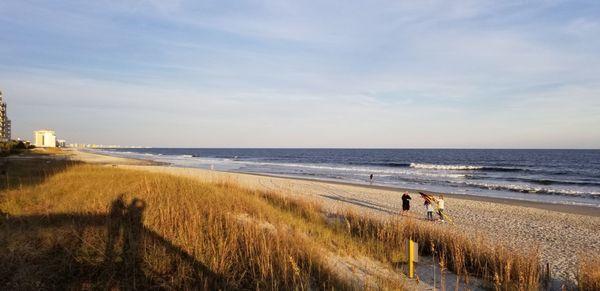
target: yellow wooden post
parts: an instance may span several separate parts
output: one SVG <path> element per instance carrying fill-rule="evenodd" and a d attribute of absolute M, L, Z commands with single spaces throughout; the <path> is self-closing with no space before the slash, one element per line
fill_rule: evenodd
<path fill-rule="evenodd" d="M 414 278 L 414 243 L 410 238 L 408 241 L 408 262 L 409 274 L 409 278 Z"/>

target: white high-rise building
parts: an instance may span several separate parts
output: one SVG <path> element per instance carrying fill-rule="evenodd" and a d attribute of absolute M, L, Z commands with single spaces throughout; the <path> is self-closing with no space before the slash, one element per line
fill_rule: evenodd
<path fill-rule="evenodd" d="M 11 138 L 11 121 L 8 119 L 7 114 L 7 106 L 3 99 L 3 96 L 1 90 L 0 93 L 0 141 L 9 141 Z"/>
<path fill-rule="evenodd" d="M 37 147 L 56 147 L 57 145 L 55 132 L 50 130 L 39 130 L 34 132 L 34 138 L 35 144 L 33 144 Z"/>

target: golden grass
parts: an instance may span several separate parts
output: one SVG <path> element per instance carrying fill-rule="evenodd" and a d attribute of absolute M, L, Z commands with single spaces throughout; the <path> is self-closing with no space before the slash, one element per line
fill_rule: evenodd
<path fill-rule="evenodd" d="M 309 217 L 314 220 L 326 220 L 328 225 L 340 233 L 346 233 L 358 241 L 363 248 L 362 251 L 383 262 L 395 265 L 404 261 L 405 243 L 406 239 L 410 238 L 419 243 L 421 254 L 441 258 L 439 263 L 441 271 L 449 269 L 468 282 L 469 276 L 482 278 L 491 283 L 494 288 L 501 290 L 536 290 L 540 287 L 541 267 L 538 248 L 517 250 L 479 237 L 474 238 L 463 233 L 457 232 L 455 228 L 441 227 L 432 223 L 409 220 L 404 220 L 400 218 L 385 220 L 376 219 L 359 215 L 351 211 L 328 215 L 329 219 L 323 217 L 323 211 L 319 205 L 301 200 L 287 198 L 275 193 L 262 193 L 263 197 L 285 209 L 291 210 L 305 217 Z"/>
<path fill-rule="evenodd" d="M 596 255 L 581 257 L 578 268 L 577 280 L 579 290 L 600 291 L 600 256 Z"/>
<path fill-rule="evenodd" d="M 0 223 L 0 282 L 7 282 L 4 286 L 12 289 L 27 288 L 128 288 L 132 284 L 142 288 L 162 287 L 166 288 L 245 289 L 344 289 L 363 288 L 340 279 L 335 271 L 330 269 L 326 261 L 328 252 L 361 256 L 363 248 L 345 234 L 337 233 L 320 220 L 318 214 L 309 208 L 287 209 L 283 203 L 276 204 L 261 193 L 243 189 L 228 183 L 205 183 L 166 175 L 87 165 L 76 165 L 51 177 L 47 177 L 40 183 L 5 191 L 0 198 L 0 209 L 5 217 Z M 401 287 L 381 279 L 383 286 Z M 134 226 L 139 216 L 139 229 Z"/>
<path fill-rule="evenodd" d="M 484 278 L 499 290 L 531 290 L 539 287 L 540 272 L 539 259 L 536 251 L 512 250 L 482 239 L 475 239 L 450 228 L 442 228 L 432 224 L 398 220 L 383 221 L 350 213 L 327 214 L 315 203 L 289 198 L 279 194 L 243 189 L 228 181 L 209 183 L 163 174 L 87 165 L 70 165 L 60 168 L 61 172 L 35 172 L 41 177 L 29 179 L 37 182 L 10 188 L 0 195 L 0 282 L 6 282 L 3 287 L 11 289 L 145 288 L 206 289 L 357 289 L 374 286 L 390 289 L 402 289 L 402 283 L 382 276 L 375 285 L 359 286 L 343 277 L 327 263 L 333 257 L 366 257 L 395 268 L 403 263 L 405 239 L 412 238 L 420 243 L 420 253 L 442 258 L 441 269 L 450 269 L 467 281 L 469 276 Z"/>
<path fill-rule="evenodd" d="M 393 262 L 404 252 L 404 243 L 406 239 L 410 238 L 419 243 L 419 254 L 429 256 L 434 255 L 439 259 L 440 271 L 447 269 L 452 271 L 468 283 L 469 276 L 482 278 L 492 283 L 496 289 L 509 290 L 535 290 L 539 288 L 541 272 L 539 254 L 537 250 L 515 250 L 499 244 L 481 238 L 477 238 L 458 232 L 454 229 L 420 221 L 395 219 L 383 221 L 366 217 L 347 211 L 338 217 L 342 218 L 337 222 L 337 228 L 345 231 L 360 240 L 366 245 L 372 247 L 371 253 L 381 260 Z"/>

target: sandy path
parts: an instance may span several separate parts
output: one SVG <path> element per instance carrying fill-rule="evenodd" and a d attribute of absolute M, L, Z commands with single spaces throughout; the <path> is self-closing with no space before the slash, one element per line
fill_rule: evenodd
<path fill-rule="evenodd" d="M 486 236 L 520 248 L 530 248 L 536 246 L 540 248 L 543 262 L 550 264 L 553 278 L 573 278 L 576 271 L 577 256 L 581 254 L 596 254 L 600 252 L 600 217 L 587 215 L 560 212 L 551 210 L 467 199 L 461 199 L 446 197 L 446 211 L 454 220 L 455 224 L 447 227 L 455 227 L 464 232 Z M 363 212 L 385 217 L 396 215 L 401 208 L 400 192 L 389 190 L 322 182 L 244 174 L 219 172 L 200 169 L 181 168 L 164 166 L 137 166 L 130 163 L 119 167 L 185 176 L 206 181 L 232 181 L 246 187 L 273 190 L 289 195 L 312 199 L 316 199 L 331 211 L 350 207 Z M 417 193 L 411 193 L 413 200 L 412 216 L 419 217 L 425 216 Z"/>

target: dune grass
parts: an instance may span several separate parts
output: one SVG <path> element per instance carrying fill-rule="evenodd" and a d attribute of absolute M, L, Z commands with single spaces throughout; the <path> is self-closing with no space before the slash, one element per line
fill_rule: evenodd
<path fill-rule="evenodd" d="M 468 281 L 470 276 L 484 279 L 488 281 L 490 287 L 503 290 L 537 290 L 540 286 L 542 275 L 541 262 L 537 248 L 514 249 L 485 239 L 481 237 L 473 237 L 460 232 L 453 228 L 416 220 L 409 220 L 398 217 L 384 220 L 358 214 L 349 210 L 344 210 L 339 213 L 329 213 L 327 218 L 329 226 L 339 232 L 348 234 L 361 244 L 371 256 L 383 262 L 395 265 L 399 262 L 404 262 L 405 241 L 409 238 L 419 243 L 419 253 L 426 256 L 436 256 L 439 261 L 440 269 L 451 270 L 464 280 Z M 302 200 L 286 198 L 275 192 L 262 194 L 269 200 L 288 209 L 293 209 L 300 213 L 307 209 L 312 210 L 310 214 L 321 213 L 316 219 L 322 219 L 325 212 L 319 205 Z"/>
<path fill-rule="evenodd" d="M 596 255 L 592 255 L 590 256 L 584 256 L 580 257 L 578 269 L 577 280 L 579 290 L 600 291 L 600 256 Z"/>
<path fill-rule="evenodd" d="M 368 254 L 382 262 L 394 265 L 405 261 L 404 253 L 406 239 L 410 238 L 419 243 L 419 253 L 426 256 L 434 256 L 438 258 L 440 271 L 450 270 L 457 274 L 459 278 L 468 282 L 470 276 L 487 280 L 488 286 L 500 290 L 536 290 L 540 288 L 542 273 L 539 252 L 536 248 L 517 250 L 479 237 L 475 238 L 459 232 L 455 229 L 415 220 L 405 220 L 398 217 L 387 220 L 383 220 L 357 214 L 348 210 L 323 216 L 324 211 L 319 205 L 301 200 L 288 198 L 274 192 L 261 194 L 264 198 L 279 206 L 315 220 L 326 220 L 328 225 L 339 233 L 346 233 L 360 243 Z"/>
<path fill-rule="evenodd" d="M 345 228 L 354 236 L 362 239 L 380 241 L 385 247 L 380 251 L 388 256 L 387 252 L 400 243 L 409 238 L 419 243 L 419 253 L 428 256 L 435 256 L 439 261 L 440 270 L 450 270 L 468 282 L 470 276 L 487 280 L 494 288 L 504 290 L 536 290 L 540 287 L 541 269 L 539 253 L 536 249 L 523 249 L 517 250 L 485 239 L 481 237 L 473 237 L 460 232 L 455 229 L 415 220 L 405 221 L 399 220 L 379 221 L 351 213 L 343 214 L 345 221 Z"/>
<path fill-rule="evenodd" d="M 332 230 L 314 208 L 286 208 L 282 200 L 268 200 L 264 193 L 243 189 L 229 183 L 203 183 L 189 179 L 113 168 L 87 165 L 73 165 L 52 176 L 43 174 L 36 183 L 5 189 L 0 198 L 0 257 L 0 282 L 4 282 L 3 289 L 42 288 L 52 289 L 109 288 L 144 288 L 265 289 L 270 290 L 293 289 L 360 289 L 371 286 L 401 289 L 401 284 L 384 278 L 378 279 L 377 285 L 361 286 L 356 282 L 341 278 L 328 261 L 333 256 L 368 256 L 366 248 L 352 240 L 349 235 Z"/>
<path fill-rule="evenodd" d="M 365 288 L 402 289 L 404 280 L 383 275 L 367 286 L 364 281 L 354 280 L 332 266 L 331 259 L 364 257 L 392 268 L 403 266 L 405 239 L 410 238 L 420 243 L 420 254 L 440 257 L 440 269 L 451 270 L 467 281 L 470 275 L 486 279 L 491 287 L 503 290 L 538 290 L 541 275 L 538 253 L 534 250 L 513 250 L 480 238 L 476 239 L 453 229 L 432 224 L 396 219 L 384 221 L 350 212 L 326 213 L 317 203 L 294 199 L 277 193 L 242 189 L 230 181 L 204 182 L 163 174 L 79 164 L 57 164 L 56 171 L 45 170 L 31 173 L 38 178 L 10 178 L 0 197 L 0 246 L 0 282 L 5 282 L 3 289 L 41 288 L 58 289 L 104 288 L 247 289 L 361 289 Z M 16 185 L 15 181 L 26 181 L 25 185 Z"/>

